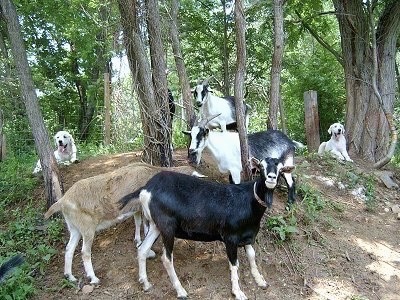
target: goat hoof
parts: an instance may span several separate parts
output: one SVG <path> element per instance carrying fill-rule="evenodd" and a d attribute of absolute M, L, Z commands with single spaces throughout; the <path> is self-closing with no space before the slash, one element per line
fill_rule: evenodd
<path fill-rule="evenodd" d="M 149 258 L 155 258 L 156 256 L 155 252 L 154 251 L 150 249 L 148 252 L 146 257 Z"/>
<path fill-rule="evenodd" d="M 234 295 L 236 300 L 246 300 L 248 299 L 244 293 L 240 290 L 236 292 L 232 292 Z"/>
<path fill-rule="evenodd" d="M 100 280 L 96 277 L 92 278 L 91 279 L 90 284 L 93 285 L 99 285 L 100 284 Z"/>
<path fill-rule="evenodd" d="M 71 282 L 76 282 L 77 280 L 77 278 L 71 274 L 64 274 L 64 278 L 70 281 Z"/>
<path fill-rule="evenodd" d="M 146 293 L 147 292 L 152 288 L 152 283 L 151 285 L 148 281 L 147 283 L 143 283 L 143 289 Z"/>

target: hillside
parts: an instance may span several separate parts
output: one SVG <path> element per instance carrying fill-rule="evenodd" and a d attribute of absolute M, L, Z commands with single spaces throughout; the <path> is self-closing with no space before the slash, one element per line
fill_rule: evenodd
<path fill-rule="evenodd" d="M 259 268 L 270 285 L 266 290 L 259 289 L 252 279 L 244 251 L 239 252 L 240 265 L 239 272 L 242 291 L 251 299 L 400 299 L 400 221 L 392 209 L 400 204 L 399 189 L 388 189 L 372 175 L 372 171 L 360 161 L 350 164 L 341 164 L 330 158 L 309 157 L 297 159 L 296 173 L 299 202 L 293 212 L 285 212 L 286 193 L 284 189 L 277 191 L 272 208 L 265 217 L 255 246 Z M 154 286 L 150 292 L 144 293 L 138 281 L 136 249 L 133 245 L 133 220 L 128 220 L 123 223 L 99 233 L 95 239 L 92 256 L 94 268 L 102 283 L 92 291 L 68 286 L 63 279 L 64 243 L 58 246 L 59 252 L 52 260 L 45 274 L 40 293 L 35 299 L 175 299 L 176 295 L 160 260 L 161 244 L 158 240 L 154 247 L 158 257 L 148 262 L 148 277 Z M 230 290 L 230 272 L 223 245 L 217 242 L 209 243 L 190 242 L 180 240 L 175 243 L 174 261 L 177 274 L 191 299 L 233 299 Z M 91 158 L 61 169 L 66 190 L 79 179 L 110 171 L 141 159 L 137 152 L 116 155 Z M 197 169 L 211 178 L 220 181 L 226 180 L 212 165 L 210 158 L 205 154 L 205 162 Z M 82 279 L 80 287 L 86 285 L 79 248 L 74 259 L 73 272 Z M 292 235 L 289 241 L 279 242 L 279 232 L 285 235 L 290 228 L 290 220 L 297 223 L 297 232 Z M 174 152 L 177 165 L 185 164 L 185 150 Z M 267 230 L 265 225 L 269 219 L 279 223 L 276 231 Z M 400 170 L 394 170 L 394 180 L 400 183 Z M 66 230 L 64 240 L 68 242 L 68 234 Z"/>

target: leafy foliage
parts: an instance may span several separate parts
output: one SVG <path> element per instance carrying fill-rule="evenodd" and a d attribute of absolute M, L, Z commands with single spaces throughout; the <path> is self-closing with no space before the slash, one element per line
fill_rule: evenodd
<path fill-rule="evenodd" d="M 43 225 L 43 208 L 37 198 L 33 196 L 33 191 L 36 187 L 38 183 L 38 179 L 31 176 L 32 169 L 29 163 L 32 159 L 32 156 L 22 157 L 13 157 L 9 156 L 6 161 L 0 163 L 0 193 L 2 196 L 0 199 L 0 224 L 2 229 L 0 232 L 0 263 L 20 252 L 24 257 L 26 262 L 8 277 L 6 281 L 0 285 L 0 299 L 25 299 L 31 296 L 35 293 L 35 280 L 38 280 L 44 274 L 44 270 L 55 250 L 52 245 L 60 241 L 61 233 L 64 228 L 63 223 L 59 220 L 53 220 Z"/>
<path fill-rule="evenodd" d="M 297 225 L 297 220 L 294 214 L 289 214 L 285 219 L 285 217 L 281 215 L 273 216 L 269 217 L 266 222 L 266 228 L 270 230 L 274 233 L 277 234 L 278 239 L 276 239 L 280 242 L 286 241 L 290 238 L 291 234 L 296 233 L 298 232 Z"/>

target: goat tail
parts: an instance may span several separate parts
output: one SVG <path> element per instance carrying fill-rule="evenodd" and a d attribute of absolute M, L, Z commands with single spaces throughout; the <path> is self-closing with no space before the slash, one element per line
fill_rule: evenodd
<path fill-rule="evenodd" d="M 140 192 L 142 191 L 144 187 L 142 187 L 137 190 L 123 197 L 118 201 L 120 208 L 121 209 L 125 207 L 128 203 L 134 199 L 139 197 Z"/>
<path fill-rule="evenodd" d="M 2 282 L 5 277 L 10 271 L 24 263 L 24 259 L 21 254 L 18 254 L 7 261 L 0 266 L 0 282 Z"/>
<path fill-rule="evenodd" d="M 55 213 L 61 211 L 62 207 L 61 203 L 59 202 L 61 201 L 58 201 L 56 202 L 52 205 L 50 207 L 47 211 L 44 216 L 45 219 L 47 219 Z"/>

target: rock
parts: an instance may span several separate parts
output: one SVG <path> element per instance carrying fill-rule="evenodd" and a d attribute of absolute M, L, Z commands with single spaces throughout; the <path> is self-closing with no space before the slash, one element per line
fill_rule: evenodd
<path fill-rule="evenodd" d="M 391 208 L 392 212 L 396 214 L 396 213 L 400 213 L 400 205 L 393 205 Z"/>
<path fill-rule="evenodd" d="M 386 171 L 379 171 L 375 172 L 375 174 L 385 185 L 386 187 L 390 189 L 393 188 L 398 188 L 399 186 L 397 183 L 392 180 L 393 174 L 392 172 Z"/>
<path fill-rule="evenodd" d="M 85 285 L 84 287 L 83 285 L 82 292 L 84 294 L 89 294 L 93 292 L 94 288 L 94 286 L 92 285 Z"/>

